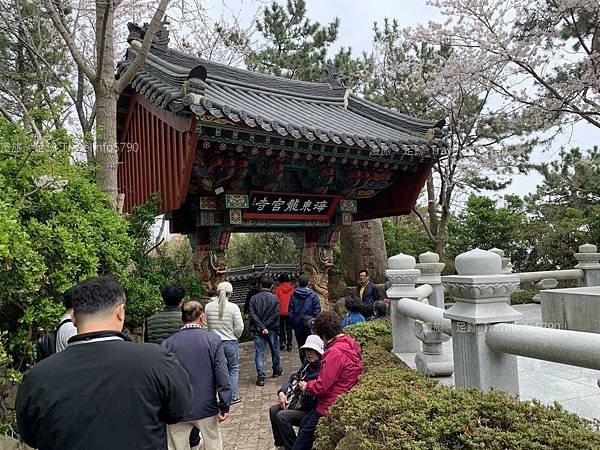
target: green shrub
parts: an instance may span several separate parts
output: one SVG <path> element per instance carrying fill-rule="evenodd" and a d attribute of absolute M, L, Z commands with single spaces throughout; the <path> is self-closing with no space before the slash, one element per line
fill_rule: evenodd
<path fill-rule="evenodd" d="M 47 134 L 42 142 L 36 142 L 18 126 L 0 118 L 0 234 L 0 330 L 8 332 L 2 340 L 10 361 L 6 365 L 23 372 L 35 357 L 35 342 L 41 330 L 54 329 L 62 314 L 62 293 L 68 288 L 87 278 L 100 274 L 112 274 L 122 278 L 125 274 L 125 267 L 129 264 L 132 242 L 127 233 L 127 221 L 113 210 L 107 197 L 95 185 L 88 167 L 70 163 L 70 138 L 63 129 Z"/>
<path fill-rule="evenodd" d="M 539 290 L 532 286 L 529 286 L 524 289 L 511 293 L 511 304 L 515 305 L 520 304 L 532 303 L 532 299 L 537 293 L 538 295 Z"/>
<path fill-rule="evenodd" d="M 455 389 L 440 385 L 436 381 L 398 364 L 391 352 L 391 327 L 388 322 L 372 321 L 344 329 L 362 343 L 364 371 L 360 383 L 345 396 L 340 397 L 330 409 L 330 415 L 319 422 L 315 447 L 320 450 L 444 449 L 585 449 L 600 448 L 600 435 L 592 431 L 590 422 L 566 411 L 558 404 L 546 406 L 536 401 L 522 402 L 500 392 L 483 392 L 473 389 Z"/>

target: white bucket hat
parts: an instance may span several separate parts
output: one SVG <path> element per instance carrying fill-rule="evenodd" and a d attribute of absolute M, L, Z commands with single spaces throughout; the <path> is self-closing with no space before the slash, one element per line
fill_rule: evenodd
<path fill-rule="evenodd" d="M 314 335 L 309 335 L 306 340 L 305 344 L 301 347 L 300 346 L 300 350 L 306 349 L 310 349 L 314 350 L 322 356 L 324 352 L 324 344 L 322 340 L 318 336 Z"/>

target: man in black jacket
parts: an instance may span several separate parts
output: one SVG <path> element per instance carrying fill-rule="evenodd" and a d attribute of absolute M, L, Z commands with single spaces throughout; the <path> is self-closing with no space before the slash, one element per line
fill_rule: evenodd
<path fill-rule="evenodd" d="M 374 302 L 380 300 L 379 293 L 376 286 L 370 281 L 368 271 L 363 269 L 359 273 L 359 283 L 356 292 L 362 303 L 362 314 L 365 318 L 367 317 L 371 317 L 373 313 L 372 307 Z"/>
<path fill-rule="evenodd" d="M 279 377 L 282 373 L 280 361 L 278 336 L 279 326 L 279 300 L 270 290 L 273 284 L 273 279 L 264 275 L 261 279 L 261 291 L 253 296 L 249 302 L 249 309 L 251 330 L 253 334 L 255 346 L 255 361 L 257 372 L 257 386 L 264 386 L 265 381 L 264 362 L 265 344 L 268 343 L 271 351 L 273 366 L 273 378 Z"/>
<path fill-rule="evenodd" d="M 205 450 L 222 450 L 222 439 L 218 424 L 227 418 L 232 397 L 231 382 L 223 347 L 223 343 L 218 335 L 202 328 L 205 318 L 204 309 L 199 301 L 191 300 L 183 304 L 181 317 L 184 324 L 181 329 L 163 342 L 161 346 L 173 352 L 188 374 L 191 382 L 193 394 L 193 406 L 191 411 L 180 423 L 169 425 L 168 430 L 169 450 L 184 450 L 190 448 L 188 441 L 191 429 L 195 426 L 200 429 L 203 439 Z"/>
<path fill-rule="evenodd" d="M 69 339 L 67 349 L 44 360 L 26 372 L 23 382 L 19 387 L 16 404 L 17 420 L 20 435 L 29 446 L 42 450 L 94 450 L 167 449 L 166 423 L 177 423 L 191 411 L 191 389 L 188 376 L 173 354 L 156 345 L 130 343 L 127 337 L 121 333 L 125 316 L 125 295 L 122 287 L 113 277 L 97 277 L 89 280 L 74 288 L 73 294 L 74 321 L 78 329 L 78 334 Z"/>

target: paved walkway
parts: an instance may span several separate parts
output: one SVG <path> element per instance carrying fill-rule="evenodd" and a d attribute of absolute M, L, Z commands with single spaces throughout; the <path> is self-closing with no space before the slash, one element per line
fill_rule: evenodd
<path fill-rule="evenodd" d="M 250 342 L 240 344 L 240 360 L 239 395 L 242 399 L 241 403 L 231 406 L 231 414 L 223 424 L 221 430 L 224 442 L 224 450 L 268 450 L 273 448 L 273 441 L 268 412 L 270 407 L 277 402 L 277 391 L 283 382 L 294 372 L 298 370 L 300 362 L 295 342 L 292 352 L 280 351 L 282 368 L 284 372 L 282 376 L 276 379 L 271 378 L 272 366 L 270 353 L 267 349 L 265 361 L 265 372 L 267 376 L 264 388 L 256 386 L 256 372 L 254 364 L 254 344 Z"/>

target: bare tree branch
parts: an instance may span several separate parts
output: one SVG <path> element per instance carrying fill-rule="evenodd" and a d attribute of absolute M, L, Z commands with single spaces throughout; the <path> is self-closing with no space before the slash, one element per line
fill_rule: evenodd
<path fill-rule="evenodd" d="M 438 240 L 432 233 L 430 228 L 427 224 L 424 218 L 415 206 L 412 210 L 417 216 L 421 222 L 429 238 L 437 244 Z"/>
<path fill-rule="evenodd" d="M 133 79 L 135 75 L 141 68 L 148 54 L 153 39 L 168 6 L 170 0 L 161 0 L 154 14 L 148 27 L 141 46 L 133 62 L 115 84 L 115 91 L 118 95 L 126 88 Z"/>
<path fill-rule="evenodd" d="M 46 8 L 55 27 L 65 42 L 75 62 L 80 69 L 90 81 L 96 80 L 96 73 L 85 61 L 82 55 L 77 48 L 73 37 L 66 28 L 60 17 L 59 12 L 56 10 L 55 6 L 51 0 L 42 0 Z"/>
<path fill-rule="evenodd" d="M 7 120 L 13 124 L 16 124 L 16 122 L 10 113 L 0 104 L 0 112 Z"/>

